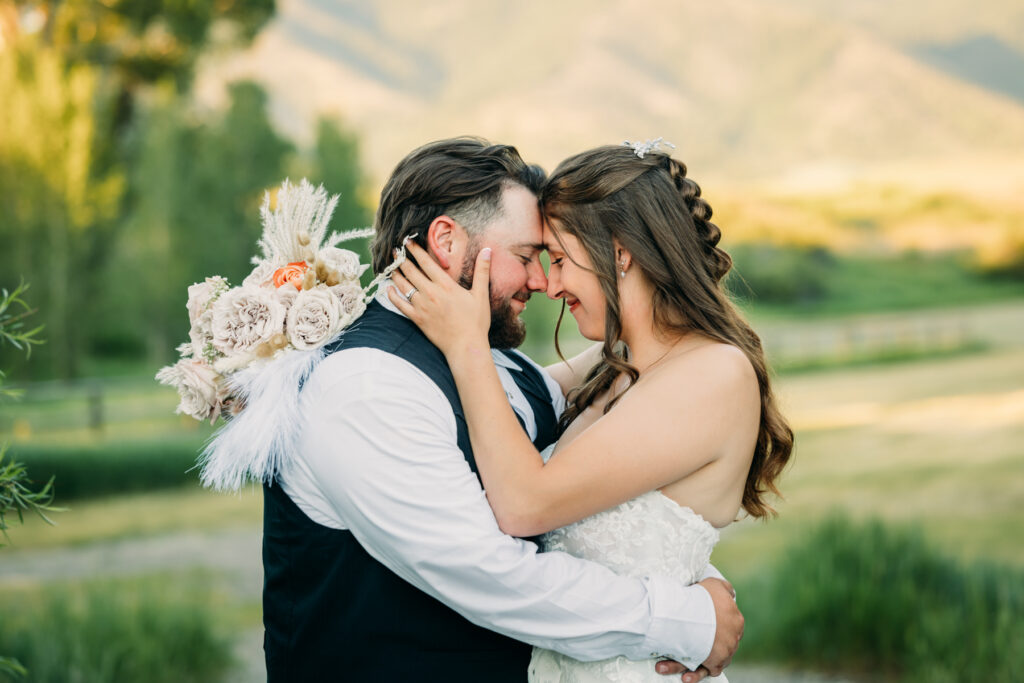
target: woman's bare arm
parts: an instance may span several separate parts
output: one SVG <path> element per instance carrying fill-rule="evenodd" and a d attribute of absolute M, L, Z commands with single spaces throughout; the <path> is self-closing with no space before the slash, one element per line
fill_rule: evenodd
<path fill-rule="evenodd" d="M 422 272 L 408 261 L 393 278 L 401 291 L 419 288 L 411 304 L 391 289 L 389 299 L 415 322 L 446 355 L 465 410 L 474 456 L 490 503 L 501 528 L 512 535 L 531 536 L 563 526 L 679 480 L 730 453 L 752 452 L 760 408 L 756 377 L 743 352 L 725 345 L 711 344 L 678 357 L 624 395 L 614 409 L 587 428 L 545 464 L 517 420 L 499 380 L 487 339 L 489 320 L 488 281 L 489 261 L 478 263 L 472 292 L 461 288 L 417 246 L 410 244 L 409 251 L 422 265 Z"/>
<path fill-rule="evenodd" d="M 563 394 L 567 396 L 570 391 L 583 383 L 589 371 L 600 362 L 603 344 L 595 343 L 572 358 L 549 365 L 545 369 L 560 386 Z"/>

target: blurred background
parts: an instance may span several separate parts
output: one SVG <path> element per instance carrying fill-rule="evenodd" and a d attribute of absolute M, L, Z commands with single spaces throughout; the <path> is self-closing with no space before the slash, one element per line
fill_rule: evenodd
<path fill-rule="evenodd" d="M 583 0 L 501 2 L 382 0 L 122 0 L 42 2 L 0 0 L 0 287 L 7 289 L 0 310 L 0 445 L 0 505 L 8 504 L 0 558 L 0 655 L 18 659 L 33 681 L 252 681 L 262 679 L 260 491 L 224 496 L 199 489 L 191 465 L 212 428 L 174 414 L 177 396 L 152 378 L 187 338 L 186 287 L 213 273 L 241 282 L 260 233 L 258 203 L 286 177 L 307 177 L 341 196 L 332 228 L 369 226 L 382 182 L 403 154 L 429 140 L 469 133 L 514 145 L 550 171 L 563 157 L 591 146 L 664 136 L 701 186 L 736 264 L 728 285 L 762 337 L 798 442 L 773 522 L 742 521 L 726 529 L 713 560 L 736 584 L 749 622 L 730 680 L 1018 680 L 1024 659 L 1024 4 L 1013 0 L 935 0 L 927 4 L 826 0 Z M 559 306 L 538 295 L 529 305 L 527 354 L 550 363 Z M 53 476 L 53 525 L 17 510 Z M 567 352 L 581 346 L 569 320 L 560 334 Z M 0 658 L 0 680 L 19 680 L 13 662 Z"/>

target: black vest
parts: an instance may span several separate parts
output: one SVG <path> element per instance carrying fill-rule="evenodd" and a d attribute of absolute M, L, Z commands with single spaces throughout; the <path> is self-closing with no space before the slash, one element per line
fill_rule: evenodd
<path fill-rule="evenodd" d="M 526 680 L 530 651 L 529 646 L 473 624 L 447 606 L 410 585 L 372 558 L 348 531 L 327 528 L 310 520 L 278 486 L 264 486 L 264 526 L 263 557 L 265 576 L 263 599 L 266 662 L 269 683 L 362 682 L 408 680 L 422 681 L 520 683 Z M 362 316 L 327 352 L 363 347 L 376 348 L 410 361 L 432 379 L 451 403 L 457 422 L 458 444 L 472 470 L 476 472 L 468 431 L 455 383 L 443 354 L 408 320 L 373 302 Z M 533 407 L 538 428 L 538 450 L 555 441 L 556 418 L 542 375 L 511 351 L 505 354 L 523 370 L 511 373 Z"/>

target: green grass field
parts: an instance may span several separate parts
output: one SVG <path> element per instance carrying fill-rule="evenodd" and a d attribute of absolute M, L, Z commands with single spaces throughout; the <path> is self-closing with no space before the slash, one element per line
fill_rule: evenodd
<path fill-rule="evenodd" d="M 956 557 L 990 559 L 1024 566 L 1024 547 L 1012 541 L 1024 528 L 1024 350 L 1007 350 L 971 356 L 783 377 L 779 392 L 798 434 L 793 462 L 779 484 L 786 498 L 777 505 L 779 518 L 766 523 L 747 520 L 726 529 L 714 559 L 725 572 L 739 575 L 757 570 L 757 565 L 809 525 L 837 508 L 858 517 L 875 516 L 896 522 L 921 524 L 930 538 Z"/>
<path fill-rule="evenodd" d="M 733 576 L 751 571 L 800 530 L 838 508 L 859 517 L 876 516 L 898 522 L 919 522 L 933 539 L 960 557 L 985 557 L 1024 566 L 1024 546 L 1009 541 L 1024 529 L 1024 390 L 1024 350 L 1004 350 L 947 358 L 785 375 L 778 380 L 778 392 L 798 434 L 793 462 L 780 483 L 785 499 L 777 504 L 779 518 L 766 523 L 745 520 L 726 529 L 714 561 Z M 71 510 L 56 517 L 59 526 L 51 528 L 37 520 L 28 520 L 24 527 L 11 529 L 14 546 L 6 551 L 176 530 L 259 523 L 261 501 L 257 493 L 217 494 L 188 486 L 164 491 L 71 502 Z"/>

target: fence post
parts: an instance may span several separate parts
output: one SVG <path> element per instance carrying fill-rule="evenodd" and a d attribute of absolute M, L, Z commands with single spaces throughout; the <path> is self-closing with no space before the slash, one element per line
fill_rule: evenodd
<path fill-rule="evenodd" d="M 92 430 L 98 432 L 102 432 L 104 425 L 103 396 L 103 392 L 102 385 L 96 381 L 90 384 L 87 398 L 88 402 L 89 421 L 89 425 Z"/>

